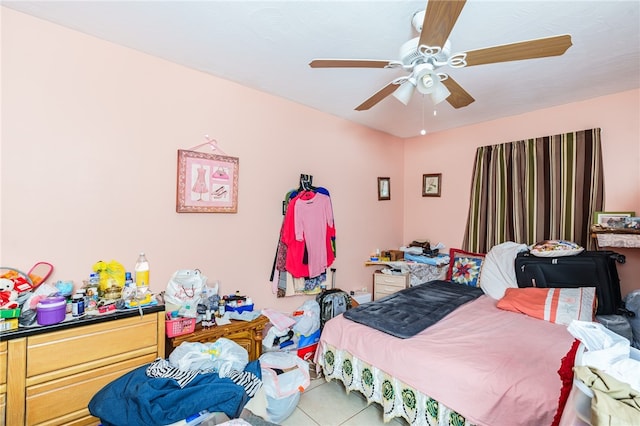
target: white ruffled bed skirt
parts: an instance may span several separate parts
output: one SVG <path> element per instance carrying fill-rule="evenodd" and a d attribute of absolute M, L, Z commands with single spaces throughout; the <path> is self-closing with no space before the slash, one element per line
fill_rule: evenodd
<path fill-rule="evenodd" d="M 363 394 L 366 398 L 368 403 L 376 402 L 383 407 L 383 418 L 385 423 L 396 417 L 403 417 L 410 425 L 449 426 L 471 426 L 464 417 L 433 399 L 380 370 L 353 356 L 347 351 L 336 349 L 330 345 L 321 343 L 320 351 L 316 359 L 318 363 L 323 369 L 326 380 L 337 379 L 342 381 L 347 391 L 356 390 Z"/>

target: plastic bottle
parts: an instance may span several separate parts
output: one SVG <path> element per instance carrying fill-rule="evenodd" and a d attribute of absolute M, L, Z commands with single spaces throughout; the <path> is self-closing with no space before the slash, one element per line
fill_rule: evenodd
<path fill-rule="evenodd" d="M 130 272 L 126 272 L 125 275 L 125 287 L 132 287 L 134 284 L 134 282 Z"/>
<path fill-rule="evenodd" d="M 135 282 L 138 287 L 143 286 L 149 286 L 149 263 L 143 251 L 139 256 L 135 266 Z"/>
<path fill-rule="evenodd" d="M 93 287 L 94 286 L 98 286 L 100 282 L 100 277 L 98 273 L 91 273 L 89 277 L 89 285 Z"/>

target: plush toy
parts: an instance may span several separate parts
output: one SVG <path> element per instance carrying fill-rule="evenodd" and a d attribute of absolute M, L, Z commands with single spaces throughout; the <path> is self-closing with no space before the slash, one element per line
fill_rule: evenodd
<path fill-rule="evenodd" d="M 18 296 L 18 292 L 14 288 L 14 284 L 13 280 L 5 278 L 0 278 L 0 309 L 13 309 L 18 308 L 19 305 L 17 301 Z"/>

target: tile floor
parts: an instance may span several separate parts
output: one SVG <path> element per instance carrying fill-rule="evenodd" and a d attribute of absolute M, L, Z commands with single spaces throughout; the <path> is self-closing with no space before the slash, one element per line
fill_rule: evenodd
<path fill-rule="evenodd" d="M 402 419 L 395 419 L 385 424 L 383 420 L 382 409 L 379 404 L 373 403 L 368 406 L 365 397 L 358 392 L 352 391 L 347 394 L 341 381 L 334 380 L 328 382 L 323 378 L 312 380 L 310 385 L 302 395 L 295 411 L 280 424 L 284 426 L 374 426 L 378 425 L 395 426 L 408 424 Z"/>

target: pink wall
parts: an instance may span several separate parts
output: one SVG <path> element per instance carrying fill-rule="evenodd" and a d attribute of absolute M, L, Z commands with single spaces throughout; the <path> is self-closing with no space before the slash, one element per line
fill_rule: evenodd
<path fill-rule="evenodd" d="M 534 113 L 404 141 L 255 90 L 57 26 L 2 7 L 2 19 L 2 137 L 0 148 L 0 265 L 27 269 L 38 260 L 52 261 L 56 268 L 52 280 L 73 280 L 79 284 L 96 261 L 116 259 L 132 270 L 138 251 L 145 250 L 151 262 L 151 289 L 160 292 L 175 269 L 198 268 L 212 280 L 220 280 L 222 293 L 239 291 L 251 295 L 258 306 L 290 311 L 304 303 L 305 297 L 276 299 L 268 281 L 282 217 L 281 200 L 289 189 L 296 187 L 300 173 L 313 174 L 314 184 L 331 190 L 338 234 L 337 285 L 348 290 L 371 285 L 371 271 L 362 263 L 372 249 L 397 247 L 417 238 L 430 238 L 452 247 L 460 245 L 466 216 L 470 163 L 477 145 L 589 127 L 602 126 L 607 176 L 607 208 L 639 211 L 638 91 Z M 217 139 L 223 151 L 240 158 L 239 203 L 238 214 L 179 214 L 175 213 L 176 151 L 200 144 L 205 134 Z M 421 198 L 421 174 L 443 171 L 443 198 Z M 391 201 L 377 201 L 376 180 L 377 176 L 391 176 Z M 626 271 L 639 263 L 636 252 L 629 250 L 634 260 L 621 268 Z M 608 140 L 615 140 L 616 148 L 611 150 Z"/>
<path fill-rule="evenodd" d="M 410 241 L 418 237 L 441 241 L 448 247 L 458 247 L 462 244 L 469 203 L 469 187 L 476 147 L 597 127 L 601 128 L 605 179 L 605 209 L 611 211 L 634 211 L 640 215 L 640 89 L 625 92 L 474 125 L 407 140 L 405 144 L 405 178 L 404 241 Z M 621 277 L 623 295 L 632 289 L 640 288 L 640 249 L 618 249 L 627 256 L 627 264 L 618 267 Z M 442 173 L 442 196 L 438 198 L 421 197 L 421 176 L 426 173 Z"/>
<path fill-rule="evenodd" d="M 128 49 L 7 9 L 2 7 L 2 160 L 0 265 L 28 269 L 35 261 L 46 260 L 56 265 L 53 280 L 73 280 L 80 285 L 96 261 L 116 259 L 132 270 L 139 251 L 145 251 L 150 261 L 152 290 L 162 291 L 174 270 L 199 267 L 210 280 L 220 280 L 224 294 L 238 290 L 251 296 L 258 306 L 290 311 L 304 303 L 305 297 L 276 299 L 268 282 L 282 219 L 281 202 L 288 190 L 297 187 L 300 173 L 313 174 L 315 186 L 324 186 L 331 191 L 337 230 L 337 284 L 350 290 L 371 284 L 371 272 L 362 267 L 364 259 L 374 248 L 399 246 L 402 233 L 403 179 L 402 141 L 300 105 Z M 177 149 L 187 149 L 203 142 L 205 134 L 217 139 L 223 151 L 240 159 L 238 214 L 177 214 L 175 210 Z M 391 201 L 377 201 L 377 176 L 391 176 Z"/>

